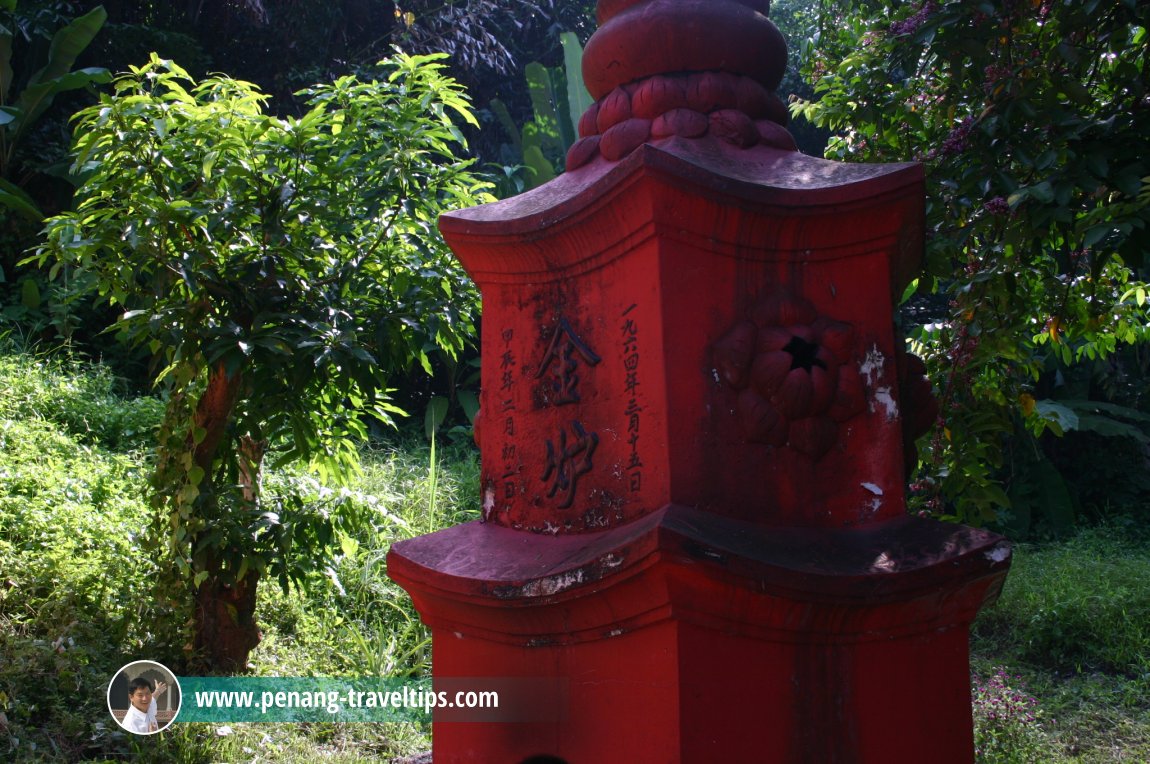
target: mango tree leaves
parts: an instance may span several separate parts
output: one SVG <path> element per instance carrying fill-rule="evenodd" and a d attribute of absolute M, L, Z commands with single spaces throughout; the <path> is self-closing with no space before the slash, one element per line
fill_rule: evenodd
<path fill-rule="evenodd" d="M 115 79 L 113 93 L 76 115 L 74 171 L 83 175 L 76 211 L 50 219 L 38 262 L 65 263 L 106 301 L 123 310 L 115 328 L 127 339 L 156 353 L 170 404 L 164 425 L 156 481 L 158 502 L 174 511 L 172 527 L 187 529 L 170 546 L 182 560 L 223 560 L 224 572 L 269 569 L 283 580 L 294 579 L 301 566 L 315 566 L 317 553 L 334 539 L 329 521 L 285 513 L 303 505 L 289 501 L 273 523 L 251 495 L 230 503 L 219 498 L 256 473 L 265 452 L 276 463 L 303 461 L 328 482 L 344 480 L 357 470 L 357 448 L 373 419 L 388 421 L 398 410 L 387 402 L 388 377 L 423 359 L 432 348 L 456 354 L 474 333 L 478 295 L 440 238 L 434 223 L 442 210 L 486 201 L 486 186 L 455 153 L 461 148 L 460 120 L 474 123 L 465 94 L 443 73 L 439 57 L 398 55 L 380 64 L 373 81 L 346 76 L 303 92 L 304 115 L 283 120 L 267 113 L 264 96 L 251 84 L 220 76 L 196 82 L 174 63 L 157 58 Z M 236 381 L 226 435 L 210 470 L 194 474 L 198 407 L 209 373 Z M 241 444 L 257 457 L 244 459 Z"/>

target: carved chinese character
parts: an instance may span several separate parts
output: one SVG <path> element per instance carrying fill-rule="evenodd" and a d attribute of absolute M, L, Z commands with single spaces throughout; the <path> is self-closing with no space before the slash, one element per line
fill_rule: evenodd
<path fill-rule="evenodd" d="M 569 442 L 566 429 L 560 431 L 557 446 L 549 439 L 546 443 L 546 467 L 542 477 L 543 482 L 551 481 L 551 486 L 547 494 L 549 498 L 561 495 L 560 508 L 567 508 L 573 505 L 578 478 L 592 469 L 592 457 L 599 440 L 597 433 L 588 433 L 578 421 L 571 423 L 576 437 Z"/>
<path fill-rule="evenodd" d="M 580 395 L 578 389 L 579 376 L 577 372 L 580 358 L 589 366 L 596 366 L 602 360 L 574 331 L 566 319 L 562 318 L 540 363 L 536 378 L 541 378 L 554 361 L 558 364 L 554 386 L 555 396 L 550 400 L 557 404 L 576 403 L 580 401 Z"/>

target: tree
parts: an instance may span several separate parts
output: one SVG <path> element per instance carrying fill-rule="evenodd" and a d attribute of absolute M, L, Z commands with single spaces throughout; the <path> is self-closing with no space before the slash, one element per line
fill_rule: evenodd
<path fill-rule="evenodd" d="M 156 58 L 115 80 L 115 93 L 77 114 L 74 170 L 84 178 L 76 211 L 48 220 L 47 241 L 36 259 L 124 311 L 115 327 L 126 341 L 147 347 L 159 360 L 167 403 L 153 479 L 157 523 L 179 577 L 195 599 L 195 644 L 216 668 L 241 668 L 259 638 L 254 619 L 256 585 L 267 574 L 286 588 L 316 566 L 342 519 L 301 506 L 272 508 L 261 505 L 260 476 L 265 463 L 305 462 L 327 480 L 340 481 L 357 469 L 357 447 L 373 418 L 387 422 L 396 409 L 387 402 L 388 376 L 426 358 L 435 347 L 456 353 L 472 333 L 478 297 L 438 235 L 435 222 L 441 209 L 484 201 L 486 188 L 454 154 L 463 141 L 455 121 L 473 121 L 466 97 L 441 71 L 440 56 L 397 56 L 380 64 L 378 80 L 343 77 L 300 94 L 308 108 L 302 117 L 281 119 L 265 113 L 265 98 L 253 85 L 221 76 L 195 82 L 174 63 Z"/>
<path fill-rule="evenodd" d="M 1137 435 L 1130 412 L 1083 400 L 1056 400 L 1059 380 L 1149 336 L 1145 285 L 1139 280 L 1150 239 L 1150 160 L 1143 148 L 1150 139 L 1150 6 L 1137 0 L 862 1 L 825 4 L 816 51 L 806 67 L 818 100 L 797 102 L 794 112 L 837 132 L 827 155 L 844 160 L 923 161 L 928 168 L 927 277 L 917 282 L 918 297 L 938 295 L 937 307 L 908 326 L 928 364 L 944 414 L 931 436 L 918 483 L 928 507 L 939 514 L 982 523 L 998 519 L 1023 525 L 1030 512 L 1044 511 L 1055 525 L 1065 526 L 1073 512 L 1064 484 L 1032 437 L 1090 424 L 1116 434 Z"/>
<path fill-rule="evenodd" d="M 212 67 L 256 82 L 270 92 L 288 96 L 290 80 L 306 71 L 314 75 L 331 71 L 347 71 L 374 61 L 397 45 L 412 53 L 444 52 L 453 57 L 450 66 L 457 77 L 484 71 L 506 76 L 522 63 L 539 57 L 539 46 L 550 47 L 559 55 L 553 24 L 568 29 L 590 22 L 591 0 L 447 0 L 339 0 L 325 3 L 290 0 L 235 0 L 226 3 L 176 2 L 149 0 L 76 0 L 85 7 L 101 2 L 107 7 L 111 25 L 133 27 L 137 32 L 178 31 L 194 36 L 212 61 Z M 291 68 L 285 72 L 284 61 L 291 61 Z"/>

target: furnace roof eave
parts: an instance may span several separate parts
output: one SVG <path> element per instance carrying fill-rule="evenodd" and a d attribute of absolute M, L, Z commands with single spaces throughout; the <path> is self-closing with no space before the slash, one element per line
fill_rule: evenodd
<path fill-rule="evenodd" d="M 788 208 L 796 214 L 862 202 L 893 192 L 916 190 L 920 192 L 925 178 L 922 165 L 914 162 L 885 164 L 836 162 L 764 145 L 744 149 L 719 141 L 671 137 L 644 144 L 620 161 L 614 163 L 600 157 L 541 186 L 511 198 L 443 214 L 439 224 L 445 235 L 482 236 L 533 235 L 564 219 L 581 213 L 641 169 L 672 177 L 677 183 L 696 186 L 701 193 L 719 193 L 755 204 Z"/>

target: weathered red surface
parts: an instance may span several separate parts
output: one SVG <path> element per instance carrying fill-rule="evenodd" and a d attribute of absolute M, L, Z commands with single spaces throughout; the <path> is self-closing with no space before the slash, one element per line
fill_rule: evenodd
<path fill-rule="evenodd" d="M 476 521 L 403 545 L 404 553 L 389 558 L 389 573 L 408 588 L 433 633 L 437 677 L 563 677 L 568 694 L 562 722 L 541 724 L 437 724 L 434 733 L 436 762 L 520 761 L 540 753 L 559 754 L 568 762 L 863 762 L 972 761 L 966 629 L 985 599 L 996 595 L 1009 562 L 1009 547 L 993 534 L 953 525 L 904 517 L 854 530 L 771 528 L 672 505 L 611 531 L 545 538 Z"/>
<path fill-rule="evenodd" d="M 786 46 L 778 30 L 765 15 L 754 7 L 763 3 L 717 2 L 713 0 L 654 0 L 650 2 L 635 3 L 605 18 L 600 5 L 600 28 L 584 48 L 583 73 L 588 92 L 597 100 L 615 88 L 651 76 L 684 70 L 728 72 L 750 76 L 760 81 L 771 91 L 778 86 L 786 66 Z M 689 67 L 681 66 L 684 59 L 691 62 Z"/>
<path fill-rule="evenodd" d="M 445 236 L 483 290 L 485 303 L 482 408 L 478 428 L 483 454 L 484 519 L 495 524 L 545 533 L 565 533 L 613 527 L 673 502 L 778 525 L 858 525 L 902 514 L 903 466 L 891 300 L 916 268 L 921 239 L 922 171 L 918 165 L 848 166 L 762 146 L 746 150 L 673 138 L 640 148 L 616 165 L 601 159 L 518 198 L 445 216 L 440 224 Z M 856 400 L 836 409 L 833 401 L 790 401 L 784 381 L 734 384 L 725 372 L 722 342 L 740 323 L 757 321 L 762 333 L 829 341 L 838 357 L 819 368 L 827 396 L 842 388 Z M 756 396 L 790 414 L 781 439 L 747 438 L 747 398 Z M 561 486 L 548 466 L 560 452 L 582 448 L 569 459 L 570 479 Z M 845 336 L 824 337 L 830 326 L 842 328 Z"/>
<path fill-rule="evenodd" d="M 922 247 L 923 173 L 919 165 L 848 165 L 802 156 L 787 142 L 774 95 L 776 50 L 763 0 L 602 0 L 588 68 L 603 75 L 565 175 L 520 197 L 443 216 L 440 229 L 484 294 L 483 387 L 477 432 L 482 454 L 482 521 L 393 545 L 387 571 L 408 590 L 433 633 L 435 677 L 553 677 L 567 688 L 565 720 L 503 725 L 436 722 L 435 761 L 517 762 L 544 753 L 572 762 L 969 762 L 973 759 L 966 630 L 981 605 L 997 593 L 1009 563 L 1009 548 L 994 534 L 905 516 L 904 463 L 914 435 L 936 415 L 921 368 L 894 334 L 892 303 L 918 270 Z M 763 61 L 737 49 L 747 35 L 763 37 Z M 716 63 L 711 48 L 734 27 L 742 29 Z M 639 29 L 655 29 L 645 45 L 667 50 L 631 50 Z"/>

